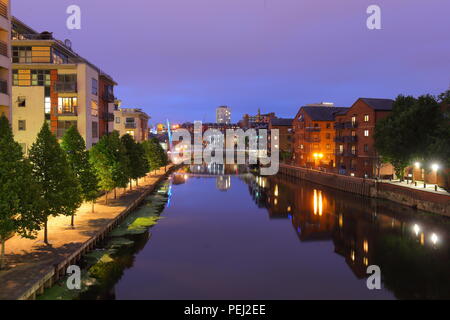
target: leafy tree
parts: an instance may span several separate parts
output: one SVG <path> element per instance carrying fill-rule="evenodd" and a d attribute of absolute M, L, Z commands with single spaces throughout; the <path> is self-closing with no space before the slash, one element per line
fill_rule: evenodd
<path fill-rule="evenodd" d="M 73 216 L 81 204 L 82 200 L 81 192 L 81 188 L 78 181 L 67 160 L 67 158 L 56 138 L 51 132 L 46 121 L 43 126 L 29 152 L 29 158 L 33 166 L 33 175 L 41 187 L 41 197 L 44 201 L 44 205 L 41 211 L 42 220 L 44 221 L 44 242 L 48 245 L 48 218 L 51 216 L 65 215 L 66 216 Z"/>
<path fill-rule="evenodd" d="M 82 191 L 82 196 L 84 201 L 92 202 L 92 212 L 94 212 L 94 205 L 99 193 L 98 179 L 89 161 L 89 153 L 86 149 L 85 141 L 78 131 L 76 127 L 73 126 L 67 130 L 62 139 L 61 146 L 66 153 L 68 161 L 80 184 Z M 72 227 L 74 221 L 72 216 Z"/>
<path fill-rule="evenodd" d="M 118 132 L 115 131 L 109 135 L 103 136 L 97 144 L 90 150 L 90 161 L 94 169 L 99 180 L 99 184 L 101 189 L 107 192 L 114 190 L 117 188 L 126 188 L 129 179 L 129 175 L 128 171 L 129 167 L 129 160 L 126 154 L 126 150 L 121 141 Z M 106 194 L 106 203 L 108 203 L 108 199 Z"/>
<path fill-rule="evenodd" d="M 384 161 L 389 162 L 394 166 L 397 176 L 403 179 L 406 168 L 416 159 L 427 157 L 427 150 L 432 140 L 433 135 L 439 120 L 440 107 L 435 98 L 429 95 L 426 95 L 416 98 L 409 96 L 399 96 L 394 103 L 393 108 L 393 112 L 387 117 L 379 121 L 376 126 L 375 133 L 375 147 L 382 157 Z"/>
<path fill-rule="evenodd" d="M 138 184 L 138 179 L 145 176 L 149 170 L 148 162 L 146 160 L 145 155 L 145 151 L 142 145 L 136 142 L 131 135 L 127 134 L 121 137 L 122 145 L 124 145 L 125 151 L 129 161 L 129 167 L 127 171 L 129 175 L 130 181 L 130 189 L 132 189 L 132 179 L 136 180 L 136 184 Z"/>
<path fill-rule="evenodd" d="M 4 268 L 5 243 L 7 239 L 15 233 L 27 238 L 34 238 L 42 223 L 39 216 L 41 204 L 39 186 L 33 178 L 31 171 L 31 166 L 28 160 L 24 159 L 21 146 L 13 140 L 13 134 L 6 116 L 0 118 L 0 224 L 0 240 L 1 244 L 0 269 Z"/>
<path fill-rule="evenodd" d="M 164 166 L 168 165 L 168 158 L 166 153 L 160 144 L 158 138 L 153 138 L 143 142 L 143 146 L 145 151 L 145 156 L 148 162 L 149 167 L 150 171 L 155 171 Z"/>

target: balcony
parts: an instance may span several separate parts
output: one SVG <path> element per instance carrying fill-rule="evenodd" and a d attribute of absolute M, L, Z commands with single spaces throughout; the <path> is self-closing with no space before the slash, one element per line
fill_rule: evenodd
<path fill-rule="evenodd" d="M 104 113 L 102 117 L 103 120 L 107 122 L 113 122 L 115 119 L 115 117 L 113 113 Z"/>
<path fill-rule="evenodd" d="M 134 122 L 126 122 L 125 124 L 125 128 L 128 129 L 136 129 L 137 127 L 136 123 Z"/>
<path fill-rule="evenodd" d="M 319 138 L 304 138 L 304 141 L 311 143 L 320 143 L 321 141 L 321 139 Z"/>
<path fill-rule="evenodd" d="M 74 107 L 71 107 L 59 109 L 58 110 L 57 112 L 58 116 L 76 116 L 78 115 L 77 111 L 77 107 L 73 106 Z"/>
<path fill-rule="evenodd" d="M 113 103 L 115 100 L 115 98 L 114 94 L 107 92 L 106 91 L 103 95 L 103 100 L 104 100 L 109 103 Z"/>
<path fill-rule="evenodd" d="M 306 127 L 305 130 L 309 132 L 320 132 L 321 130 L 321 128 L 319 127 Z"/>
<path fill-rule="evenodd" d="M 6 4 L 2 1 L 0 1 L 0 16 L 2 16 L 7 19 L 8 19 L 8 8 L 7 4 Z"/>
<path fill-rule="evenodd" d="M 7 57 L 9 56 L 8 53 L 8 46 L 6 42 L 0 40 L 0 55 Z"/>
<path fill-rule="evenodd" d="M 8 82 L 4 80 L 0 80 L 0 93 L 2 93 L 8 95 L 9 95 L 8 86 Z"/>
<path fill-rule="evenodd" d="M 357 136 L 342 136 L 338 137 L 335 137 L 335 142 L 342 143 L 356 143 L 358 139 L 357 140 Z"/>
<path fill-rule="evenodd" d="M 56 92 L 61 93 L 76 93 L 77 91 L 77 83 L 75 82 L 61 82 L 57 81 L 54 88 Z"/>
<path fill-rule="evenodd" d="M 346 122 L 344 126 L 346 130 L 347 129 L 351 129 L 356 128 L 358 127 L 358 123 L 356 122 Z"/>

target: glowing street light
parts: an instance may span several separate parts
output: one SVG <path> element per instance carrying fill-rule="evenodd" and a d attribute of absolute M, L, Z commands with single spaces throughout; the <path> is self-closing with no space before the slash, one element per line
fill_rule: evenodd
<path fill-rule="evenodd" d="M 421 229 L 420 228 L 416 223 L 413 227 L 413 230 L 415 233 L 417 237 Z"/>
<path fill-rule="evenodd" d="M 431 169 L 435 172 L 439 170 L 439 165 L 435 163 L 436 164 L 432 164 L 431 167 Z"/>
<path fill-rule="evenodd" d="M 434 232 L 431 237 L 431 240 L 434 245 L 436 245 L 439 240 L 438 236 L 437 236 Z"/>
<path fill-rule="evenodd" d="M 416 169 L 420 169 L 421 167 L 421 163 L 419 162 L 415 162 L 415 164 L 414 164 L 416 168 Z"/>

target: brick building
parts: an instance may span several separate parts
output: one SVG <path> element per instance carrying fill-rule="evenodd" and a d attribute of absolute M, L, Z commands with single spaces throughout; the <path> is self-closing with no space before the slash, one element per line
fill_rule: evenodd
<path fill-rule="evenodd" d="M 335 134 L 334 125 L 335 117 L 346 112 L 348 108 L 335 107 L 331 104 L 325 105 L 306 106 L 301 107 L 293 122 L 295 140 L 294 145 L 294 161 L 296 165 L 307 167 L 317 168 L 321 167 L 330 169 L 335 167 L 335 141 L 334 143 Z"/>
<path fill-rule="evenodd" d="M 272 118 L 269 123 L 269 130 L 275 129 L 279 129 L 279 139 L 278 144 L 280 152 L 287 154 L 292 154 L 294 145 L 293 144 L 294 139 L 293 128 L 293 119 L 276 118 Z"/>
<path fill-rule="evenodd" d="M 374 135 L 376 123 L 390 114 L 394 100 L 385 99 L 359 98 L 346 113 L 337 116 L 335 125 L 336 135 L 335 139 L 336 145 L 336 157 L 337 171 L 342 174 L 360 177 L 372 178 L 380 176 L 389 175 L 393 174 L 392 166 L 387 164 L 382 164 L 375 149 Z"/>

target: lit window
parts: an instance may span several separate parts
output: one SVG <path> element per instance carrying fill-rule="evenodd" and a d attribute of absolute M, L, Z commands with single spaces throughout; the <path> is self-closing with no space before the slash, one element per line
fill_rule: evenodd
<path fill-rule="evenodd" d="M 120 117 L 116 117 L 116 123 L 119 124 L 121 123 L 121 118 Z"/>
<path fill-rule="evenodd" d="M 364 132 L 364 136 L 367 137 L 369 137 L 369 130 L 365 130 Z"/>
<path fill-rule="evenodd" d="M 364 121 L 367 122 L 369 122 L 369 115 L 365 115 L 364 117 Z"/>
<path fill-rule="evenodd" d="M 91 115 L 95 117 L 99 116 L 98 115 L 98 105 L 97 101 L 92 100 L 91 103 Z"/>

